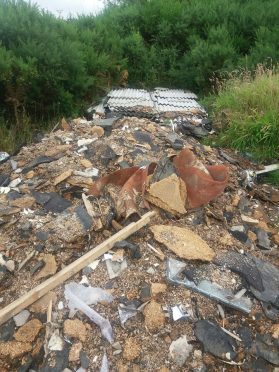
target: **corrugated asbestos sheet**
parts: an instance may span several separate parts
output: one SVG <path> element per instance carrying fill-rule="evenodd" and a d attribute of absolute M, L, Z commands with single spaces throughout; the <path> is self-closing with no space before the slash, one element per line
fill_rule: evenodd
<path fill-rule="evenodd" d="M 169 89 L 165 88 L 156 88 L 154 91 L 150 92 L 140 89 L 124 89 L 112 90 L 108 95 L 108 99 L 106 105 L 111 111 L 130 110 L 128 109 L 139 110 L 143 109 L 146 111 L 155 113 L 166 112 L 188 112 L 192 110 L 204 111 L 202 107 L 196 102 L 197 96 L 193 93 L 182 90 Z"/>

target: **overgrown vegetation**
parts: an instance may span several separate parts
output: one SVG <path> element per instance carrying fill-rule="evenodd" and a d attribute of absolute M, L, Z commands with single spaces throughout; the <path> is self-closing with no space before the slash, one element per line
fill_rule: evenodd
<path fill-rule="evenodd" d="M 50 122 L 54 118 L 79 114 L 87 103 L 92 102 L 114 85 L 127 84 L 138 87 L 165 86 L 190 89 L 201 95 L 209 94 L 211 87 L 211 77 L 242 67 L 253 69 L 259 63 L 269 65 L 279 60 L 279 0 L 129 0 L 107 1 L 106 7 L 102 13 L 96 16 L 84 16 L 67 20 L 60 19 L 22 0 L 0 0 L 0 149 L 9 149 L 9 138 L 15 138 L 16 142 L 25 140 L 30 134 L 31 128 Z M 263 120 L 270 121 L 268 116 Z"/>
<path fill-rule="evenodd" d="M 211 110 L 213 114 L 215 125 L 219 126 L 220 132 L 217 138 L 217 143 L 224 146 L 233 147 L 243 152 L 251 153 L 255 159 L 272 161 L 279 158 L 279 77 L 278 68 L 271 69 L 267 69 L 259 65 L 254 73 L 245 70 L 240 73 L 232 73 L 228 79 L 223 82 L 217 81 L 217 94 L 211 97 Z"/>

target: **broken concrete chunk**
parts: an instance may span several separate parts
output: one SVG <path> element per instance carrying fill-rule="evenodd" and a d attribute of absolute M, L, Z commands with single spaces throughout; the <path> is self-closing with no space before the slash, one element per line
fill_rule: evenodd
<path fill-rule="evenodd" d="M 169 249 L 181 258 L 192 260 L 210 261 L 214 258 L 215 254 L 213 250 L 209 247 L 207 243 L 195 233 L 188 229 L 174 226 L 160 225 L 155 225 L 150 228 L 154 235 L 155 239 L 159 242 L 164 244 Z"/>
<path fill-rule="evenodd" d="M 192 351 L 193 347 L 192 345 L 188 343 L 186 335 L 182 336 L 178 339 L 172 342 L 169 349 L 171 357 L 178 366 L 181 367 L 185 364 L 186 361 L 189 357 Z"/>
<path fill-rule="evenodd" d="M 163 209 L 172 214 L 177 215 L 186 213 L 185 204 L 187 195 L 185 183 L 179 178 L 178 178 L 176 174 L 172 174 L 172 175 L 158 182 L 154 183 L 149 187 L 146 199 L 155 205 Z"/>
<path fill-rule="evenodd" d="M 43 326 L 41 322 L 37 319 L 33 319 L 31 320 L 21 327 L 19 329 L 15 334 L 14 337 L 16 341 L 27 342 L 33 342 L 37 336 Z"/>
<path fill-rule="evenodd" d="M 44 261 L 45 265 L 41 271 L 36 275 L 35 279 L 37 280 L 39 279 L 48 277 L 56 273 L 57 269 L 57 266 L 56 261 L 54 256 L 49 254 L 46 254 L 42 256 L 42 260 Z"/>
<path fill-rule="evenodd" d="M 126 360 L 131 361 L 135 360 L 136 359 L 140 356 L 141 351 L 141 347 L 137 339 L 135 338 L 129 337 L 131 338 L 128 338 L 124 346 L 123 356 Z"/>
<path fill-rule="evenodd" d="M 85 324 L 84 326 L 83 322 L 78 319 L 70 320 L 72 319 L 67 319 L 64 323 L 64 334 L 68 336 L 69 337 L 76 338 L 83 342 L 86 340 L 86 333 L 87 335 Z"/>
<path fill-rule="evenodd" d="M 145 307 L 143 312 L 145 317 L 145 324 L 148 330 L 152 332 L 155 332 L 163 328 L 165 324 L 165 316 L 160 304 L 152 300 L 149 304 Z"/>
<path fill-rule="evenodd" d="M 28 342 L 27 342 L 7 341 L 9 342 L 1 342 L 0 345 L 0 356 L 3 357 L 8 358 L 11 360 L 15 360 L 13 359 L 18 358 L 32 350 L 32 344 Z"/>
<path fill-rule="evenodd" d="M 206 320 L 198 320 L 195 325 L 195 334 L 197 338 L 203 345 L 205 351 L 210 353 L 219 358 L 227 360 L 233 360 L 236 356 L 235 347 L 236 349 L 236 343 L 234 339 L 222 330 L 219 326 L 212 323 Z"/>

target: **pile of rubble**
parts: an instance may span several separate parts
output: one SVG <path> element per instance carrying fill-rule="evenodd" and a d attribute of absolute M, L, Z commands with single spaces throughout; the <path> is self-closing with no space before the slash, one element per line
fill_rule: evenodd
<path fill-rule="evenodd" d="M 173 371 L 242 370 L 275 371 L 279 363 L 279 271 L 278 266 L 279 226 L 278 213 L 279 191 L 268 185 L 247 184 L 247 170 L 257 168 L 237 153 L 204 146 L 191 136 L 175 132 L 172 123 L 161 125 L 144 118 L 124 117 L 117 120 L 103 119 L 62 121 L 59 128 L 47 135 L 38 143 L 23 148 L 14 157 L 3 156 L 0 168 L 0 371 L 7 371 L 121 371 Z"/>

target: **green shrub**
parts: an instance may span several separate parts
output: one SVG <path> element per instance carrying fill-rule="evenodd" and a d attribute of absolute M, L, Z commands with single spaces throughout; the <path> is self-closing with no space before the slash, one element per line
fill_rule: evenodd
<path fill-rule="evenodd" d="M 215 124 L 220 131 L 217 138 L 217 143 L 221 145 L 235 148 L 243 152 L 250 153 L 257 159 L 262 160 L 275 160 L 279 158 L 279 74 L 277 69 L 267 69 L 260 65 L 254 73 L 245 70 L 240 73 L 231 74 L 228 80 L 221 82 L 217 82 L 218 90 L 217 95 L 208 100 Z"/>

